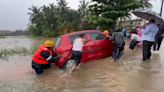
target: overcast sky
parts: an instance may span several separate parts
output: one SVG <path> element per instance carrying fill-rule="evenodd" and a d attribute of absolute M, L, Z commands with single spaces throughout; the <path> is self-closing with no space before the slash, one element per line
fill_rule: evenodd
<path fill-rule="evenodd" d="M 53 1 L 55 5 L 56 1 L 57 0 L 0 0 L 0 30 L 11 30 L 22 29 L 26 29 L 27 27 L 28 22 L 29 24 L 29 15 L 26 14 L 29 12 L 28 8 L 29 8 L 33 5 L 38 6 L 38 7 L 43 5 L 46 4 L 46 5 L 50 3 L 53 3 Z M 154 5 L 153 6 L 152 10 L 157 12 L 158 14 L 160 11 L 160 0 L 153 0 L 150 2 Z M 69 3 L 68 6 L 74 9 L 77 9 L 78 7 L 79 1 L 81 0 L 65 0 Z"/>

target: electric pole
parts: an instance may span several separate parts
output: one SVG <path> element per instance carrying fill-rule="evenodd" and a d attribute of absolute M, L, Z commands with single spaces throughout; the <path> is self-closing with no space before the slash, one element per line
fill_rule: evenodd
<path fill-rule="evenodd" d="M 162 15 L 163 8 L 164 0 L 162 0 L 161 2 L 161 6 L 160 15 L 161 17 Z"/>

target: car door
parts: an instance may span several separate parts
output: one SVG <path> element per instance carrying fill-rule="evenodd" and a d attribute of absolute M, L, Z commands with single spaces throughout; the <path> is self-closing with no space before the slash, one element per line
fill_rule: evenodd
<path fill-rule="evenodd" d="M 89 41 L 85 43 L 83 47 L 82 61 L 82 62 L 86 62 L 93 59 L 94 57 L 94 52 L 91 52 L 94 50 L 91 50 L 95 48 L 91 48 L 95 46 L 93 45 L 96 43 Z M 79 35 L 81 34 L 76 34 L 71 36 L 70 37 L 70 41 L 72 45 L 73 43 L 73 42 L 75 39 L 81 37 Z M 91 40 L 89 39 L 87 34 L 83 33 L 85 37 L 85 40 Z"/>
<path fill-rule="evenodd" d="M 91 39 L 89 35 L 87 34 L 86 33 L 86 37 L 88 41 L 86 42 L 83 48 L 83 50 L 82 61 L 85 62 L 95 59 L 96 55 L 96 52 L 95 54 L 96 50 L 95 52 L 96 46 L 96 41 L 92 40 Z"/>
<path fill-rule="evenodd" d="M 95 43 L 95 49 L 96 59 L 102 58 L 105 57 L 112 55 L 113 45 L 112 46 L 112 41 L 107 39 L 106 38 L 102 33 L 98 32 L 92 32 L 94 33 L 89 33 L 90 36 Z"/>

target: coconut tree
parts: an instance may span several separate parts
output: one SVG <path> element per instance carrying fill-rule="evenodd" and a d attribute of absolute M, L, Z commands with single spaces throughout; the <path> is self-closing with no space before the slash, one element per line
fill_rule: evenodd
<path fill-rule="evenodd" d="M 35 6 L 31 6 L 33 7 L 29 8 L 30 12 L 28 13 L 30 16 L 31 25 L 29 25 L 29 30 L 35 35 L 40 36 L 44 36 L 48 37 L 57 36 L 60 34 L 66 33 L 77 30 L 79 26 L 80 19 L 80 15 L 78 11 L 71 9 L 68 7 L 67 6 L 67 2 L 64 0 L 58 0 L 57 5 L 52 4 L 46 5 L 41 6 L 43 7 L 38 8 Z"/>
<path fill-rule="evenodd" d="M 57 0 L 57 7 L 59 11 L 61 16 L 64 14 L 69 7 L 67 5 L 69 4 L 65 1 L 67 0 Z"/>
<path fill-rule="evenodd" d="M 42 7 L 39 7 L 39 8 L 35 6 L 31 6 L 33 7 L 29 8 L 30 12 L 27 14 L 31 16 L 29 18 L 30 24 L 28 28 L 29 30 L 30 31 L 34 34 L 38 36 L 40 36 L 42 33 L 41 26 L 40 28 L 41 22 L 41 17 L 42 19 L 41 15 L 41 11 Z"/>
<path fill-rule="evenodd" d="M 80 13 L 82 21 L 85 20 L 85 19 L 87 15 L 87 11 L 89 4 L 90 3 L 85 0 L 81 0 L 79 5 L 78 8 L 79 6 L 78 10 Z"/>
<path fill-rule="evenodd" d="M 41 10 L 42 7 L 39 8 L 35 6 L 30 7 L 32 8 L 29 8 L 30 11 L 32 11 L 27 14 L 30 15 L 30 18 L 29 18 L 32 23 L 34 23 L 35 19 L 36 21 L 39 16 L 40 16 Z"/>
<path fill-rule="evenodd" d="M 43 20 L 42 18 L 42 24 L 44 27 L 43 26 L 44 35 L 50 36 L 55 35 L 57 35 L 57 24 L 58 26 L 57 22 L 58 20 L 57 16 L 56 12 L 57 14 L 57 9 L 55 5 L 53 4 L 54 3 L 50 4 L 47 6 L 44 5 L 42 9 L 42 12 L 41 12 Z"/>
<path fill-rule="evenodd" d="M 67 0 L 57 0 L 57 6 L 58 12 L 59 16 L 58 14 L 59 20 L 58 19 L 59 27 L 58 25 L 59 30 L 62 30 L 61 34 L 70 32 L 76 29 L 77 29 L 78 26 L 77 25 L 78 23 L 79 25 L 78 20 L 81 18 L 78 17 L 79 15 L 76 11 L 71 9 L 67 6 L 69 4 L 65 1 Z M 76 25 L 76 28 L 75 26 Z"/>

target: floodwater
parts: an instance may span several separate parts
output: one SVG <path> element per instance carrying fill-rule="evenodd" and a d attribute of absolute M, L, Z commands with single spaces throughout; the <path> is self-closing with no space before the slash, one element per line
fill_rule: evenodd
<path fill-rule="evenodd" d="M 29 38 L 28 40 L 28 37 L 24 36 L 7 36 L 9 37 L 0 38 L 0 47 L 1 51 L 3 49 L 8 49 L 19 48 L 23 48 L 21 47 L 25 48 L 30 49 L 31 46 L 32 48 L 33 43 L 32 45 L 33 41 L 33 40 Z"/>
<path fill-rule="evenodd" d="M 126 47 L 125 53 L 123 57 L 117 62 L 112 62 L 112 58 L 110 57 L 103 59 L 89 62 L 82 65 L 80 69 L 73 72 L 72 75 L 68 75 L 62 78 L 63 72 L 53 65 L 51 69 L 46 70 L 43 75 L 37 76 L 31 68 L 31 55 L 12 55 L 5 59 L 1 58 L 0 61 L 0 92 L 163 92 L 164 90 L 164 84 L 163 86 L 164 80 L 164 42 L 162 45 L 160 52 L 152 54 L 152 59 L 148 62 L 142 62 L 141 48 L 134 49 L 136 51 L 131 51 Z M 22 36 L 24 37 L 18 37 L 12 38 L 14 37 L 0 38 L 0 47 L 5 48 L 10 44 L 10 48 L 16 46 L 25 47 L 30 48 L 30 46 L 34 46 L 38 39 L 32 39 L 28 37 Z M 1 42 L 4 40 L 5 38 L 5 42 Z M 12 43 L 16 42 L 19 44 Z"/>

